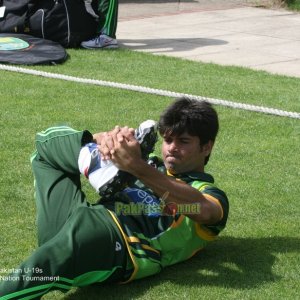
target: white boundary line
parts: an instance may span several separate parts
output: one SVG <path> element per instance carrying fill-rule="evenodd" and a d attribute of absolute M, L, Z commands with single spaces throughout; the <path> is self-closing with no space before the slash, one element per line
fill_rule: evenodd
<path fill-rule="evenodd" d="M 184 96 L 190 98 L 198 100 L 203 100 L 215 105 L 219 105 L 233 108 L 262 113 L 291 118 L 300 119 L 300 113 L 296 112 L 292 112 L 271 108 L 266 107 L 233 102 L 225 100 L 205 97 L 188 94 L 172 92 L 171 91 L 156 89 L 140 86 L 132 85 L 100 80 L 88 79 L 65 75 L 54 73 L 40 71 L 27 68 L 18 67 L 7 65 L 0 64 L 0 70 L 3 70 L 44 77 L 76 82 L 95 85 L 118 88 L 128 90 L 163 96 L 172 97 L 176 98 Z"/>

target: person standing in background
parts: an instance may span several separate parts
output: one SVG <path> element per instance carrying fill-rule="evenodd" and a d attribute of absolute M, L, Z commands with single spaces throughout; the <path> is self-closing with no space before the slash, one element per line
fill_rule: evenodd
<path fill-rule="evenodd" d="M 118 18 L 118 10 L 119 0 L 99 0 L 98 4 L 98 8 L 99 20 L 96 36 L 92 39 L 87 41 L 83 41 L 81 44 L 82 47 L 88 49 L 113 49 L 118 48 L 118 43 L 116 39 L 116 34 Z M 86 0 L 86 4 L 91 4 L 92 1 Z"/>

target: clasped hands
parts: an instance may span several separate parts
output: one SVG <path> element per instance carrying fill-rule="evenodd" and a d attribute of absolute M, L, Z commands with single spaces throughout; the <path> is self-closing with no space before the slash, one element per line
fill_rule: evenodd
<path fill-rule="evenodd" d="M 94 139 L 98 146 L 99 151 L 103 160 L 110 160 L 120 169 L 125 171 L 130 172 L 132 165 L 141 158 L 141 152 L 140 145 L 136 139 L 134 135 L 135 130 L 133 128 L 116 126 L 114 129 L 108 132 L 104 132 L 94 135 Z"/>

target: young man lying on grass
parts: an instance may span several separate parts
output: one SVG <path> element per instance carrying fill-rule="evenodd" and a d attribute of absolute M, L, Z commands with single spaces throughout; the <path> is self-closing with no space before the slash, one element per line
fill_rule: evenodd
<path fill-rule="evenodd" d="M 0 299 L 29 299 L 40 298 L 43 294 L 56 289 L 66 292 L 73 287 L 79 287 L 101 282 L 125 282 L 159 273 L 164 267 L 180 262 L 189 258 L 216 238 L 225 227 L 229 208 L 228 200 L 224 192 L 215 186 L 213 177 L 205 172 L 204 168 L 209 159 L 218 130 L 218 119 L 217 114 L 209 103 L 179 97 L 162 114 L 157 125 L 151 120 L 145 121 L 136 129 L 116 126 L 112 131 L 92 134 L 88 131 L 77 131 L 68 127 L 53 127 L 36 135 L 36 151 L 31 158 L 35 181 L 38 235 L 39 246 L 34 253 L 9 275 L 3 278 L 0 287 Z M 81 189 L 81 174 L 85 175 L 101 197 L 98 203 L 91 205 Z M 162 145 L 161 158 L 151 155 L 156 141 L 157 128 L 163 140 Z"/>

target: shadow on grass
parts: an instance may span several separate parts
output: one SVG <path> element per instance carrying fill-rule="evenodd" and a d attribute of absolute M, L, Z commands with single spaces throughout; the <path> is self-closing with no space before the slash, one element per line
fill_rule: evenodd
<path fill-rule="evenodd" d="M 271 271 L 278 253 L 300 252 L 300 239 L 296 238 L 281 237 L 259 238 L 243 238 L 223 237 L 200 252 L 193 258 L 185 262 L 164 269 L 160 274 L 140 280 L 134 281 L 128 284 L 122 285 L 105 284 L 92 286 L 78 289 L 73 293 L 65 297 L 65 299 L 99 299 L 99 297 L 107 299 L 134 299 L 140 297 L 144 294 L 152 287 L 168 282 L 182 288 L 207 286 L 232 288 L 237 289 L 248 289 L 276 281 L 282 278 Z"/>

